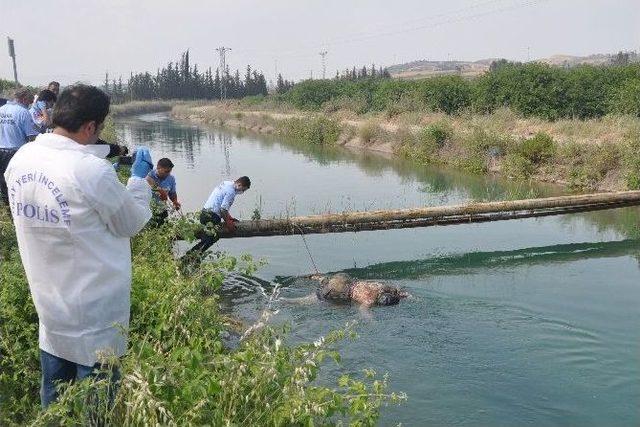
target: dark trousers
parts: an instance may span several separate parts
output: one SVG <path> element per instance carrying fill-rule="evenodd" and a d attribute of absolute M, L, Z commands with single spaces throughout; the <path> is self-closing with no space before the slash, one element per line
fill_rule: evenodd
<path fill-rule="evenodd" d="M 196 234 L 196 237 L 200 239 L 198 243 L 186 253 L 186 257 L 194 253 L 198 252 L 202 254 L 208 250 L 213 244 L 219 240 L 219 236 L 208 234 L 204 229 Z M 199 220 L 203 226 L 209 223 L 218 224 L 222 221 L 220 217 L 210 209 L 203 209 L 200 213 Z"/>
<path fill-rule="evenodd" d="M 159 227 L 163 225 L 166 221 L 169 215 L 169 213 L 165 208 L 164 210 L 153 212 L 153 214 L 151 219 L 148 224 L 152 227 Z"/>
<path fill-rule="evenodd" d="M 8 194 L 8 190 L 4 175 L 5 172 L 11 159 L 17 151 L 17 149 L 6 149 L 0 148 L 0 204 L 4 204 L 8 205 L 9 201 Z"/>
<path fill-rule="evenodd" d="M 40 394 L 42 407 L 45 408 L 57 400 L 58 396 L 57 386 L 59 382 L 67 382 L 78 381 L 90 377 L 98 377 L 100 380 L 105 373 L 99 371 L 102 367 L 99 363 L 93 366 L 85 366 L 61 358 L 40 350 L 40 358 L 42 373 L 42 377 Z M 119 371 L 115 368 L 110 368 L 111 372 L 109 376 L 110 383 L 109 396 L 110 404 L 115 396 L 116 384 L 120 377 Z"/>

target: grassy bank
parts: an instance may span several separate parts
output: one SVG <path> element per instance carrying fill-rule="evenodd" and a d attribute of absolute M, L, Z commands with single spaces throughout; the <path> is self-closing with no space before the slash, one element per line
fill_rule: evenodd
<path fill-rule="evenodd" d="M 113 409 L 108 411 L 105 404 L 107 393 L 105 381 L 85 381 L 66 388 L 59 403 L 42 413 L 39 409 L 38 321 L 21 264 L 12 224 L 6 212 L 1 209 L 0 214 L 0 380 L 0 425 L 82 425 L 87 423 L 85 408 L 89 401 L 96 405 L 98 417 L 109 425 L 300 425 L 333 424 L 341 420 L 358 425 L 374 425 L 385 402 L 398 400 L 398 396 L 387 393 L 387 379 L 377 379 L 374 373 L 365 370 L 358 378 L 343 375 L 334 386 L 321 386 L 317 382 L 324 364 L 339 360 L 336 350 L 337 343 L 350 334 L 349 330 L 334 332 L 312 343 L 288 344 L 286 329 L 266 326 L 258 329 L 235 348 L 228 348 L 223 337 L 246 330 L 219 312 L 217 301 L 224 275 L 230 271 L 252 274 L 258 265 L 248 256 L 237 258 L 223 254 L 187 276 L 182 275 L 172 255 L 171 236 L 178 232 L 185 236 L 193 233 L 193 226 L 188 220 L 172 223 L 159 230 L 146 230 L 132 241 L 133 263 L 132 300 L 129 353 L 119 361 L 122 378 Z"/>
<path fill-rule="evenodd" d="M 499 173 L 514 179 L 525 180 L 532 179 L 563 184 L 577 190 L 616 190 L 640 188 L 640 119 L 634 116 L 611 115 L 589 120 L 566 119 L 551 121 L 535 118 L 525 118 L 507 109 L 500 109 L 490 114 L 470 114 L 450 115 L 435 112 L 413 111 L 392 115 L 387 112 L 360 114 L 348 109 L 313 113 L 296 110 L 285 104 L 275 104 L 267 99 L 264 103 L 248 100 L 214 104 L 207 106 L 178 106 L 173 109 L 173 116 L 184 119 L 293 137 L 317 144 L 338 144 L 351 147 L 381 151 L 407 157 L 424 164 L 434 163 L 448 165 L 475 173 Z"/>
<path fill-rule="evenodd" d="M 110 114 L 114 117 L 121 117 L 131 115 L 153 113 L 157 112 L 170 111 L 174 105 L 178 104 L 181 101 L 164 101 L 159 100 L 155 101 L 136 101 L 119 104 L 112 104 L 110 110 Z"/>

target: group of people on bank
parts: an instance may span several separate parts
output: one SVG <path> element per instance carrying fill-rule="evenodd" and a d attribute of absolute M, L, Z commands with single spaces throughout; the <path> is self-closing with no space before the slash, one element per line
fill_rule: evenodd
<path fill-rule="evenodd" d="M 65 89 L 58 95 L 59 86 L 47 89 L 55 96 L 40 92 L 36 101 L 27 89 L 17 89 L 14 99 L 0 108 L 0 177 L 1 209 L 8 203 L 16 233 L 20 254 L 39 320 L 39 343 L 42 374 L 41 403 L 45 408 L 58 398 L 58 383 L 74 381 L 96 375 L 99 368 L 106 368 L 114 382 L 119 378 L 117 367 L 104 365 L 105 356 L 121 357 L 126 353 L 132 276 L 130 238 L 140 232 L 153 217 L 152 206 L 170 201 L 176 211 L 181 208 L 172 171 L 174 166 L 170 159 L 162 158 L 154 165 L 149 147 L 141 146 L 134 152 L 130 178 L 125 187 L 119 180 L 113 165 L 104 159 L 110 155 L 125 153 L 123 147 L 106 144 L 99 138 L 110 108 L 109 96 L 95 86 L 76 84 Z M 317 278 L 320 282 L 317 298 L 334 301 L 352 301 L 364 305 L 391 305 L 406 296 L 382 285 L 349 280 L 341 276 Z M 235 198 L 251 187 L 250 178 L 243 176 L 233 181 L 225 181 L 214 188 L 199 214 L 201 224 L 222 224 L 233 233 L 237 220 L 229 214 Z M 217 240 L 216 236 L 203 231 L 197 244 L 186 253 L 185 260 L 201 258 Z M 167 219 L 166 209 L 155 216 L 156 226 Z M 37 120 L 46 128 L 38 127 Z"/>
<path fill-rule="evenodd" d="M 2 205 L 9 205 L 16 233 L 21 258 L 39 319 L 39 343 L 42 374 L 41 401 L 44 408 L 57 399 L 57 384 L 81 379 L 95 374 L 102 361 L 98 356 L 106 350 L 111 356 L 120 357 L 126 353 L 131 291 L 131 261 L 130 238 L 139 232 L 152 217 L 152 196 L 159 202 L 169 199 L 176 210 L 180 208 L 170 159 L 162 158 L 154 166 L 150 150 L 146 147 L 137 147 L 127 185 L 122 185 L 112 164 L 105 159 L 114 148 L 98 142 L 110 107 L 109 97 L 97 87 L 77 83 L 52 97 L 46 92 L 40 92 L 36 101 L 29 89 L 17 89 L 13 100 L 0 107 L 0 168 Z M 224 223 L 233 231 L 235 219 L 228 213 L 236 196 L 250 188 L 250 178 L 243 177 L 233 181 L 225 181 L 213 190 L 200 215 L 201 222 Z M 215 236 L 201 235 L 201 241 L 191 250 L 203 253 L 216 241 Z M 114 367 L 113 380 L 119 375 Z"/>

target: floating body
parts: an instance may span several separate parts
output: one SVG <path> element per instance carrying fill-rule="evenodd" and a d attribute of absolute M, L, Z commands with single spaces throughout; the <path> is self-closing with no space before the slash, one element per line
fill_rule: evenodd
<path fill-rule="evenodd" d="M 408 293 L 396 287 L 378 282 L 365 280 L 357 280 L 344 273 L 329 275 L 311 275 L 310 279 L 318 281 L 319 283 L 315 296 L 320 300 L 342 303 L 356 303 L 364 307 L 379 306 L 385 306 L 398 304 L 400 300 L 407 297 Z"/>

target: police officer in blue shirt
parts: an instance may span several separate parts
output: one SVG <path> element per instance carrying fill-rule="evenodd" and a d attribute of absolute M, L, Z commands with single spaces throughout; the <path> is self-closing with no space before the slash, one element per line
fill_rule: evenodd
<path fill-rule="evenodd" d="M 251 187 L 251 181 L 247 176 L 243 176 L 233 181 L 225 181 L 220 184 L 214 189 L 205 203 L 199 217 L 201 225 L 214 224 L 218 224 L 224 221 L 227 230 L 231 232 L 235 232 L 235 223 L 237 220 L 230 215 L 229 210 L 234 201 L 236 196 L 243 193 Z M 195 246 L 186 253 L 185 257 L 187 261 L 191 260 L 196 254 L 203 255 L 218 239 L 217 235 L 212 235 L 204 231 L 196 235 L 200 240 Z"/>
<path fill-rule="evenodd" d="M 39 130 L 33 121 L 28 109 L 33 100 L 34 96 L 32 91 L 26 88 L 20 88 L 16 90 L 13 101 L 8 102 L 0 108 L 0 202 L 8 205 L 8 199 L 7 188 L 4 176 L 6 170 L 9 162 L 18 149 L 26 143 L 32 140 L 40 133 Z"/>

